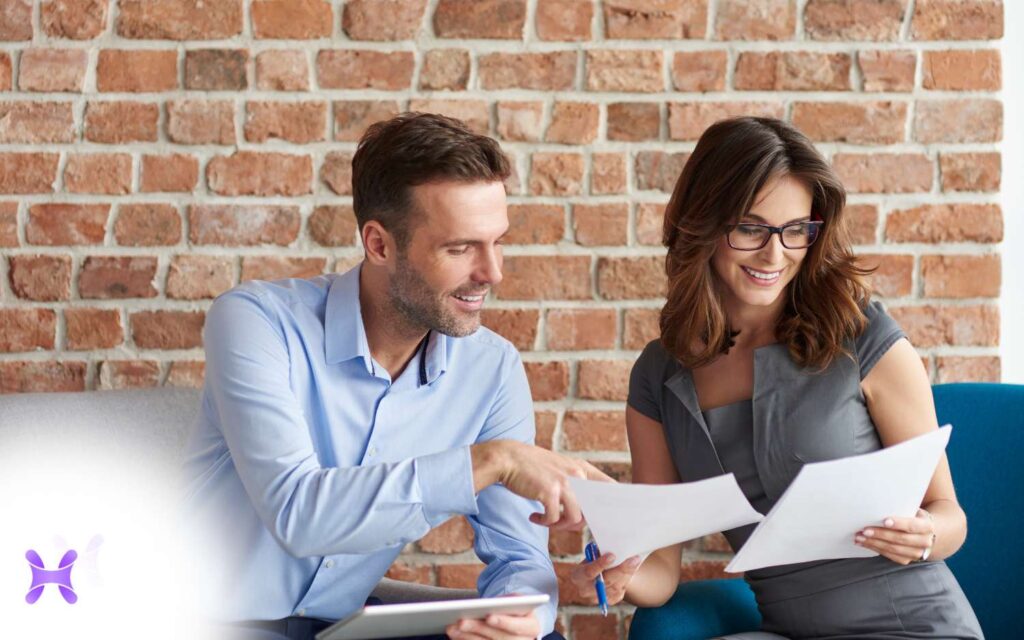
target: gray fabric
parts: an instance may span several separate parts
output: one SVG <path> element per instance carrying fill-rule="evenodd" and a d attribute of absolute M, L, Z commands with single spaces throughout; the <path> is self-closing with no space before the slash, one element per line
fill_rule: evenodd
<path fill-rule="evenodd" d="M 372 597 L 378 598 L 385 604 L 393 604 L 413 602 L 422 602 L 478 598 L 480 594 L 475 590 L 446 588 L 400 581 L 384 578 L 371 593 Z"/>
<path fill-rule="evenodd" d="M 774 344 L 755 350 L 753 398 L 701 412 L 690 370 L 683 368 L 656 340 L 647 347 L 633 368 L 628 403 L 635 409 L 662 424 L 676 468 L 684 483 L 732 472 L 755 509 L 766 514 L 785 491 L 804 463 L 851 456 L 880 449 L 881 444 L 860 388 L 860 382 L 890 347 L 905 334 L 876 301 L 864 309 L 869 321 L 865 331 L 846 346 L 853 357 L 841 357 L 823 372 L 803 370 L 792 361 L 784 345 Z M 970 606 L 945 563 L 937 562 L 900 566 L 880 556 L 785 565 L 748 572 L 745 576 L 756 596 L 764 621 L 762 630 L 796 638 L 849 638 L 869 635 L 874 638 L 982 638 L 981 630 Z M 752 525 L 724 533 L 735 550 L 750 536 Z"/>

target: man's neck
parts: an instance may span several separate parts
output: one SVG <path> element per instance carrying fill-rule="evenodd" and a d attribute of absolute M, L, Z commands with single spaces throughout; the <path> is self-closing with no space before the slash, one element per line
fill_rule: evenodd
<path fill-rule="evenodd" d="M 387 370 L 392 380 L 396 380 L 406 368 L 427 333 L 422 327 L 411 327 L 404 317 L 390 305 L 387 296 L 387 281 L 385 275 L 364 264 L 360 271 L 359 298 L 363 324 L 372 358 Z"/>

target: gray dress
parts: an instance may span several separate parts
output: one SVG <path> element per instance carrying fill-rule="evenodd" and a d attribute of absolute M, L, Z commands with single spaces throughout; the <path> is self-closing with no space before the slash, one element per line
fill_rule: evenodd
<path fill-rule="evenodd" d="M 771 345 L 755 350 L 754 390 L 752 399 L 701 412 L 690 372 L 669 355 L 657 340 L 649 344 L 632 368 L 628 405 L 663 425 L 673 461 L 684 483 L 731 472 L 755 509 L 767 514 L 805 462 L 839 458 L 878 450 L 881 445 L 859 384 L 878 360 L 904 334 L 876 301 L 864 310 L 870 321 L 864 333 L 847 345 L 854 358 L 842 357 L 822 373 L 803 370 L 792 361 L 784 345 Z M 953 638 L 978 639 L 984 637 L 971 607 L 946 564 L 940 561 L 899 565 L 881 556 L 784 565 L 747 572 L 745 578 L 754 592 L 763 619 L 762 630 L 791 638 Z M 753 525 L 724 532 L 734 550 L 739 549 L 753 531 Z"/>

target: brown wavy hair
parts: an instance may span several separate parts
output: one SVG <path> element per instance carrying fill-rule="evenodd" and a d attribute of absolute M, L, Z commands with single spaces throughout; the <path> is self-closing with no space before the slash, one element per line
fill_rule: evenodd
<path fill-rule="evenodd" d="M 751 208 L 764 185 L 787 174 L 803 182 L 812 193 L 812 219 L 825 221 L 816 241 L 810 248 L 797 274 L 786 289 L 787 301 L 776 329 L 776 340 L 787 345 L 791 358 L 802 367 L 824 370 L 840 355 L 850 355 L 846 343 L 867 326 L 863 308 L 870 298 L 865 278 L 872 270 L 857 266 L 844 214 L 845 190 L 835 172 L 804 135 L 786 122 L 768 118 L 740 117 L 717 122 L 703 133 L 677 182 L 665 213 L 663 242 L 668 249 L 665 266 L 668 282 L 667 301 L 660 315 L 661 342 L 685 367 L 694 368 L 708 364 L 730 349 L 733 334 L 720 297 L 721 282 L 711 266 L 711 259 L 723 235 Z"/>

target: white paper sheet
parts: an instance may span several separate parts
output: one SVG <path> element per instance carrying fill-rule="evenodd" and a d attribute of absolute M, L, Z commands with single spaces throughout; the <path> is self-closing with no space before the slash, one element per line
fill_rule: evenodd
<path fill-rule="evenodd" d="M 570 478 L 570 482 L 595 540 L 603 554 L 614 553 L 619 564 L 634 555 L 644 556 L 657 549 L 720 531 L 760 521 L 764 516 L 753 509 L 742 493 L 733 475 L 728 474 L 696 482 L 668 485 L 616 484 Z"/>
<path fill-rule="evenodd" d="M 741 572 L 765 567 L 818 560 L 875 556 L 879 554 L 854 544 L 853 538 L 856 532 L 869 525 L 880 524 L 885 517 L 909 517 L 915 514 L 949 439 L 952 427 L 947 425 L 938 430 L 872 453 L 805 465 L 783 495 L 726 568 L 726 572 Z"/>

